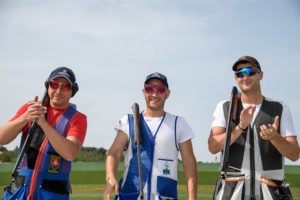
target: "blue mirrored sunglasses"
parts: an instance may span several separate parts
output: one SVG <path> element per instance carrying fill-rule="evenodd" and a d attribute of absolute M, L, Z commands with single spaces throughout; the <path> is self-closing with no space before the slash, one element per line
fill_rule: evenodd
<path fill-rule="evenodd" d="M 239 78 L 241 78 L 245 76 L 246 73 L 248 75 L 246 76 L 251 76 L 255 74 L 260 72 L 261 71 L 257 68 L 253 67 L 246 67 L 248 68 L 243 68 L 235 72 L 235 76 Z"/>

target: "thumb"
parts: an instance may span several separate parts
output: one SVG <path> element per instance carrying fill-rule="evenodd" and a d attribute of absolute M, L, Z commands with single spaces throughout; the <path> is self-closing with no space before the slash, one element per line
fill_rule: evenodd
<path fill-rule="evenodd" d="M 279 116 L 276 116 L 274 120 L 273 127 L 277 129 L 279 125 Z"/>
<path fill-rule="evenodd" d="M 115 194 L 118 195 L 119 195 L 119 190 L 118 192 L 119 187 L 117 183 L 115 183 L 115 189 L 114 187 L 115 191 Z"/>
<path fill-rule="evenodd" d="M 39 101 L 38 100 L 38 96 L 35 96 L 34 101 L 35 102 Z"/>

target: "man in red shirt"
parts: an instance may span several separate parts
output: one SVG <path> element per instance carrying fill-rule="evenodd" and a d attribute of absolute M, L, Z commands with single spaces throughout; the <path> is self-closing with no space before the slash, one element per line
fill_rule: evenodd
<path fill-rule="evenodd" d="M 18 134 L 22 131 L 22 135 L 20 149 L 24 143 L 25 138 L 29 131 L 30 124 L 34 121 L 38 124 L 34 132 L 33 137 L 28 149 L 25 153 L 25 158 L 17 177 L 12 177 L 15 179 L 6 189 L 3 200 L 16 199 L 25 199 L 29 200 L 42 199 L 69 199 L 69 176 L 71 169 L 71 162 L 79 152 L 85 137 L 87 126 L 87 119 L 85 115 L 77 111 L 69 102 L 70 98 L 73 97 L 78 90 L 78 85 L 76 81 L 75 75 L 71 69 L 64 67 L 59 67 L 52 72 L 45 83 L 47 94 L 48 104 L 43 106 L 36 96 L 33 101 L 30 101 L 21 107 L 15 116 L 6 124 L 0 127 L 0 145 L 8 144 L 16 138 Z"/>

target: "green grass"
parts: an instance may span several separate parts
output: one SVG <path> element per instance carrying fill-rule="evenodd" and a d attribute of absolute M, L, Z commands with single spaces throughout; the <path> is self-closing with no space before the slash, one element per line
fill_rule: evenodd
<path fill-rule="evenodd" d="M 72 163 L 72 170 L 70 179 L 72 186 L 73 192 L 70 199 L 73 200 L 87 200 L 102 199 L 102 194 L 104 190 L 105 182 L 105 165 L 102 161 L 102 163 L 93 162 L 95 163 Z M 206 200 L 211 199 L 216 181 L 220 174 L 219 169 L 219 164 L 208 164 L 198 163 L 198 199 Z M 300 200 L 300 166 L 285 166 L 286 178 L 287 181 L 290 185 L 292 193 L 295 199 Z M 0 198 L 3 194 L 3 188 L 9 184 L 11 176 L 11 172 L 14 165 L 15 164 L 10 163 L 6 164 L 0 164 Z M 178 182 L 179 184 L 178 189 L 179 199 L 186 199 L 187 195 L 182 164 L 180 164 L 178 170 L 179 171 L 178 178 Z M 121 163 L 117 176 L 120 177 L 122 173 L 123 163 Z"/>
<path fill-rule="evenodd" d="M 101 184 L 74 184 L 76 185 L 72 185 L 72 189 L 73 193 L 70 195 L 70 199 L 73 200 L 89 200 L 102 199 L 102 195 L 104 190 L 105 185 Z M 214 186 L 210 185 L 199 185 L 198 188 L 198 199 L 205 200 L 211 200 L 212 198 L 213 193 L 214 189 Z M 178 188 L 178 193 L 179 199 L 187 199 L 187 191 L 185 185 L 179 185 Z M 294 200 L 300 200 L 300 188 L 291 188 L 292 193 L 294 198 Z M 2 196 L 3 192 L 3 188 L 4 187 L 0 186 L 0 196 Z"/>

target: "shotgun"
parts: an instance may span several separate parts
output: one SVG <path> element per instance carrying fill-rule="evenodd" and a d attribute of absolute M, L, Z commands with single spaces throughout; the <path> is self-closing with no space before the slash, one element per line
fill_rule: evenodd
<path fill-rule="evenodd" d="M 238 91 L 236 87 L 234 86 L 232 90 L 229 107 L 228 117 L 226 123 L 226 136 L 225 140 L 223 153 L 222 157 L 221 168 L 221 175 L 223 179 L 225 179 L 227 175 L 227 173 L 229 166 L 229 155 L 231 136 L 231 134 L 233 127 L 234 129 L 233 125 L 236 121 L 238 104 Z"/>
<path fill-rule="evenodd" d="M 17 160 L 13 170 L 12 173 L 12 177 L 17 177 L 20 169 L 22 167 L 25 157 L 26 154 L 29 148 L 29 146 L 31 142 L 33 135 L 34 134 L 36 129 L 38 126 L 36 122 L 37 121 L 33 121 L 30 126 L 22 147 L 22 149 L 21 149 Z M 42 105 L 44 106 L 48 106 L 49 102 L 48 91 L 47 88 L 42 99 Z"/>
<path fill-rule="evenodd" d="M 139 185 L 140 193 L 139 195 L 141 200 L 144 199 L 143 188 L 142 173 L 141 162 L 140 149 L 140 145 L 142 142 L 142 138 L 140 126 L 140 118 L 139 105 L 136 103 L 134 103 L 132 107 L 133 115 L 134 134 L 134 142 L 137 146 L 137 154 L 138 162 L 139 180 Z"/>

